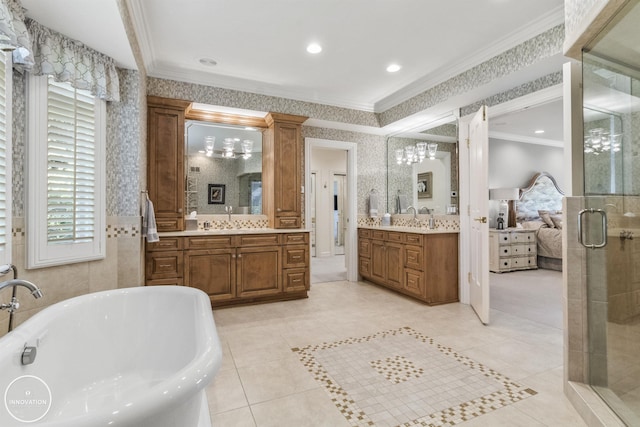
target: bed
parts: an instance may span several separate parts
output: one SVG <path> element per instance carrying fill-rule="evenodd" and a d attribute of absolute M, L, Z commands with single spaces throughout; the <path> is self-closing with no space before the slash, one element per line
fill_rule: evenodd
<path fill-rule="evenodd" d="M 514 210 L 516 226 L 536 230 L 538 267 L 553 270 L 562 271 L 562 199 L 564 195 L 553 176 L 545 172 L 535 173 L 526 187 L 520 189 L 520 199 L 516 201 Z"/>

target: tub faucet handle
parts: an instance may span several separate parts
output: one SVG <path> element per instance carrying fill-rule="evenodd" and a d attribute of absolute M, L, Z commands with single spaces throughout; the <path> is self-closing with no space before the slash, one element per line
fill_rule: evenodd
<path fill-rule="evenodd" d="M 34 363 L 36 357 L 37 351 L 36 347 L 32 346 L 25 346 L 25 347 L 22 354 L 21 361 L 22 365 L 28 365 Z"/>

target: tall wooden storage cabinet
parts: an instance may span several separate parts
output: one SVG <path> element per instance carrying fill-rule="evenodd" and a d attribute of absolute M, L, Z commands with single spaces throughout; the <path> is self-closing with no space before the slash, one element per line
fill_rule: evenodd
<path fill-rule="evenodd" d="M 149 96 L 148 101 L 148 194 L 154 206 L 157 228 L 159 232 L 168 231 L 178 231 L 183 229 L 184 217 L 184 149 L 185 109 L 189 106 L 190 102 L 178 100 L 172 100 Z"/>
<path fill-rule="evenodd" d="M 302 140 L 301 125 L 308 117 L 274 113 L 270 113 L 265 117 L 268 127 L 264 134 L 263 143 L 263 211 L 269 218 L 271 227 L 279 229 L 293 229 L 302 227 Z"/>

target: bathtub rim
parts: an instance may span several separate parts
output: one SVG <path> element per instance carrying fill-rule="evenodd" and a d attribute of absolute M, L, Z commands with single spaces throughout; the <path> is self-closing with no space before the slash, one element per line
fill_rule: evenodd
<path fill-rule="evenodd" d="M 192 296 L 195 300 L 197 317 L 193 320 L 201 326 L 196 341 L 196 356 L 181 368 L 142 394 L 136 395 L 134 405 L 126 407 L 127 402 L 123 400 L 118 401 L 108 407 L 73 417 L 52 419 L 49 414 L 39 423 L 51 427 L 58 426 L 73 427 L 85 426 L 87 422 L 98 422 L 94 425 L 108 425 L 112 426 L 127 425 L 133 421 L 146 419 L 155 416 L 168 408 L 178 407 L 191 398 L 200 399 L 199 394 L 213 379 L 221 365 L 222 351 L 213 316 L 209 296 L 201 290 L 182 286 L 170 286 L 146 287 L 142 286 L 96 292 L 73 297 L 48 306 L 18 326 L 11 332 L 0 338 L 0 348 L 7 347 L 10 358 L 15 357 L 19 366 L 20 353 L 15 349 L 22 349 L 26 343 L 36 339 L 39 331 L 46 327 L 47 323 L 62 314 L 65 309 L 98 299 L 131 294 L 150 293 L 171 294 Z M 36 333 L 31 333 L 30 328 L 34 326 Z M 0 410 L 7 411 L 2 404 Z"/>

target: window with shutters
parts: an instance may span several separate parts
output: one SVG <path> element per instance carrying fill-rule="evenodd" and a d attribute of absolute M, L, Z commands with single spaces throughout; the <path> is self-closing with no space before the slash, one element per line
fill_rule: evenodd
<path fill-rule="evenodd" d="M 0 264 L 10 264 L 12 261 L 12 202 L 11 194 L 12 186 L 12 134 L 11 130 L 12 104 L 11 100 L 12 96 L 12 86 L 11 55 L 0 51 Z"/>
<path fill-rule="evenodd" d="M 105 257 L 105 226 L 104 131 L 105 103 L 86 91 L 74 89 L 70 84 L 55 82 L 51 76 L 30 76 L 29 85 L 28 201 L 27 205 L 28 267 L 33 268 L 99 259 Z"/>

